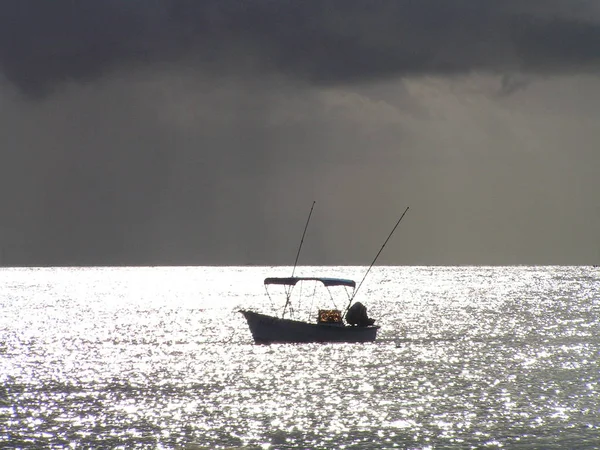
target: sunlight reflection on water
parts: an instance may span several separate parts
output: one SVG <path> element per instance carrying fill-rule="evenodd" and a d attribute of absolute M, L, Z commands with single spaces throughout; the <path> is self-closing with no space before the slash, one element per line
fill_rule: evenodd
<path fill-rule="evenodd" d="M 189 268 L 3 269 L 0 273 L 2 287 L 0 329 L 0 442 L 3 447 L 60 447 L 161 448 L 250 446 L 264 448 L 400 448 L 474 447 L 576 448 L 593 447 L 599 434 L 600 414 L 597 407 L 600 279 L 597 269 L 573 267 L 419 267 L 375 268 L 359 296 L 382 327 L 377 343 L 254 346 L 242 316 L 236 312 L 241 306 L 267 311 L 271 306 L 262 286 L 263 277 L 289 274 L 289 268 Z M 301 272 L 361 279 L 364 268 L 332 267 L 328 268 L 300 268 Z"/>

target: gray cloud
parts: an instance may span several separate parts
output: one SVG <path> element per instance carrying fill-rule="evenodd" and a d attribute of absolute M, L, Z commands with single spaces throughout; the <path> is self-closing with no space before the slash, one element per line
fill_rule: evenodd
<path fill-rule="evenodd" d="M 411 212 L 380 261 L 393 264 L 580 263 L 597 261 L 598 251 L 590 246 L 599 229 L 597 123 L 600 113 L 600 84 L 597 78 L 599 8 L 595 2 L 573 1 L 384 1 L 364 2 L 108 0 L 93 2 L 55 0 L 8 2 L 0 4 L 0 69 L 5 78 L 0 84 L 0 244 L 5 264 L 290 264 L 312 200 L 318 201 L 300 263 L 323 264 L 368 264 L 400 212 L 410 204 Z"/>
<path fill-rule="evenodd" d="M 259 0 L 250 2 L 235 0 L 208 1 L 176 0 L 115 0 L 77 2 L 68 0 L 3 2 L 0 6 L 0 67 L 7 78 L 29 94 L 40 95 L 62 82 L 92 80 L 117 70 L 142 65 L 181 64 L 198 67 L 205 73 L 238 76 L 250 73 L 279 73 L 303 82 L 322 84 L 361 82 L 413 74 L 457 74 L 478 71 L 493 72 L 569 73 L 598 71 L 600 59 L 600 10 L 596 2 L 581 0 L 521 0 L 487 1 L 476 0 L 366 1 L 347 0 L 314 2 Z"/>
<path fill-rule="evenodd" d="M 199 80 L 195 71 L 138 73 L 85 85 L 73 85 L 43 101 L 26 101 L 5 87 L 0 109 L 2 123 L 0 172 L 1 240 L 7 264 L 290 264 L 312 199 L 318 200 L 301 259 L 302 264 L 368 264 L 403 207 L 411 205 L 410 215 L 382 256 L 380 263 L 445 264 L 593 263 L 598 250 L 589 245 L 600 225 L 597 203 L 599 157 L 596 144 L 600 83 L 593 77 L 558 77 L 539 81 L 508 96 L 497 96 L 498 77 L 426 78 L 355 88 L 304 89 L 268 81 Z"/>

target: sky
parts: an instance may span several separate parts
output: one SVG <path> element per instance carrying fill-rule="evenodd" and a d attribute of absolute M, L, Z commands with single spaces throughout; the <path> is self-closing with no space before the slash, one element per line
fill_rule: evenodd
<path fill-rule="evenodd" d="M 378 264 L 431 265 L 600 264 L 600 176 L 600 2 L 580 0 L 342 0 L 324 1 L 258 0 L 111 0 L 82 2 L 71 0 L 0 2 L 0 263 L 11 266 L 132 265 L 292 265 L 312 202 L 316 203 L 298 264 L 306 265 L 369 265 L 407 205 L 410 209 L 379 259 Z"/>

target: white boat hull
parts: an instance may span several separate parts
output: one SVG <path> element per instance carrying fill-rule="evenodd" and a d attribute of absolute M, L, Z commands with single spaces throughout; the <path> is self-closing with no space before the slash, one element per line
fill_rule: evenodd
<path fill-rule="evenodd" d="M 348 343 L 375 342 L 378 326 L 369 326 L 365 327 L 323 324 L 314 324 L 288 319 L 283 319 L 250 311 L 241 311 L 246 319 L 255 342 L 259 344 L 280 343 L 344 342 Z"/>

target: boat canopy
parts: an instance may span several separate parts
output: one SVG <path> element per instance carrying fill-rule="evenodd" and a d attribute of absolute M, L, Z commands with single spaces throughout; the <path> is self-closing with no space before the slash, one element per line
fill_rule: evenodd
<path fill-rule="evenodd" d="M 355 281 L 348 279 L 331 278 L 313 277 L 289 277 L 281 278 L 276 277 L 272 278 L 267 278 L 263 281 L 265 285 L 288 285 L 292 286 L 296 285 L 299 281 L 317 281 L 323 283 L 323 285 L 327 287 L 336 286 L 345 286 L 355 288 L 356 284 Z"/>

